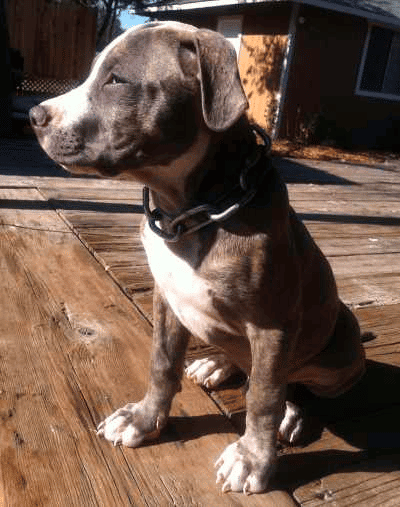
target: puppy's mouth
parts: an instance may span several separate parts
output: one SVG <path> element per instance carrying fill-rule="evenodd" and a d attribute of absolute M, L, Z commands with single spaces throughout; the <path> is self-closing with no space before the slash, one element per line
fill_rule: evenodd
<path fill-rule="evenodd" d="M 126 172 L 128 166 L 130 170 L 142 165 L 146 157 L 140 149 L 134 149 L 129 143 L 124 149 L 122 146 L 117 150 L 104 140 L 99 138 L 87 140 L 80 133 L 72 131 L 66 132 L 60 129 L 45 135 L 38 135 L 39 143 L 50 158 L 68 172 L 81 175 L 88 174 L 90 175 L 95 174 L 103 177 L 114 178 L 119 176 L 122 172 Z"/>

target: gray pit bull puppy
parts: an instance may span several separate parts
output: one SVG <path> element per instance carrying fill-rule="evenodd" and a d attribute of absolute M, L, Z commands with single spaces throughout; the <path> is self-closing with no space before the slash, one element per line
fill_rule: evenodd
<path fill-rule="evenodd" d="M 358 323 L 347 307 L 340 301 L 330 266 L 290 206 L 286 188 L 257 138 L 262 132 L 248 123 L 245 114 L 248 104 L 239 77 L 234 48 L 220 34 L 178 23 L 151 23 L 131 29 L 118 37 L 94 60 L 89 77 L 81 86 L 59 97 L 49 100 L 30 110 L 31 122 L 44 151 L 72 174 L 95 174 L 105 177 L 132 179 L 145 184 L 144 201 L 146 213 L 141 237 L 155 281 L 154 302 L 154 337 L 148 389 L 143 401 L 128 404 L 101 422 L 98 433 L 114 443 L 133 447 L 157 437 L 166 424 L 173 396 L 181 389 L 185 350 L 191 333 L 222 351 L 187 367 L 190 377 L 208 386 L 216 386 L 237 367 L 248 375 L 246 430 L 239 440 L 226 448 L 217 462 L 217 481 L 224 491 L 260 492 L 266 489 L 276 462 L 277 433 L 292 443 L 301 431 L 303 418 L 295 404 L 285 401 L 288 386 L 300 383 L 320 397 L 336 397 L 354 385 L 363 375 L 365 364 Z"/>

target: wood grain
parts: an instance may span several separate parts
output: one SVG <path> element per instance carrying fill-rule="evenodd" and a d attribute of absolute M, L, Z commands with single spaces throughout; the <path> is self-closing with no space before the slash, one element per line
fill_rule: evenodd
<path fill-rule="evenodd" d="M 324 505 L 333 501 L 337 506 L 356 505 L 375 506 L 375 494 L 379 505 L 393 505 L 393 498 L 397 498 L 399 489 L 397 472 L 394 468 L 398 454 L 394 449 L 388 456 L 386 448 L 372 451 L 372 458 L 368 453 L 368 441 L 388 441 L 395 449 L 398 441 L 397 422 L 400 418 L 399 401 L 400 384 L 397 371 L 389 368 L 398 366 L 399 348 L 397 337 L 399 306 L 393 303 L 400 302 L 399 245 L 399 230 L 394 219 L 399 214 L 398 193 L 395 184 L 378 181 L 376 169 L 366 169 L 367 177 L 372 183 L 334 186 L 289 184 L 292 203 L 300 215 L 305 217 L 306 224 L 333 266 L 341 295 L 347 303 L 355 307 L 364 332 L 370 332 L 375 338 L 366 344 L 367 357 L 385 366 L 371 368 L 367 383 L 354 393 L 329 405 L 313 399 L 308 408 L 327 429 L 304 447 L 284 449 L 279 463 L 275 488 L 292 491 L 300 505 Z M 228 414 L 238 430 L 243 428 L 245 403 L 243 388 L 230 387 L 209 393 L 224 413 Z M 145 293 L 132 292 L 131 296 L 151 320 L 151 285 Z M 194 357 L 207 354 L 207 348 L 194 342 L 189 353 Z M 81 236 L 89 243 L 93 244 L 85 224 L 81 221 Z M 353 172 L 335 171 L 339 177 L 355 178 Z M 379 387 L 387 382 L 393 387 L 383 395 Z M 361 180 L 362 170 L 357 170 L 355 179 Z M 134 239 L 135 248 L 140 249 L 140 244 Z M 74 223 L 75 217 L 64 215 Z M 122 279 L 126 274 L 116 277 Z"/>
<path fill-rule="evenodd" d="M 277 473 L 268 494 L 250 497 L 234 494 L 222 495 L 214 484 L 213 461 L 244 427 L 244 390 L 236 385 L 208 393 L 185 379 L 183 391 L 175 399 L 171 420 L 160 442 L 136 450 L 114 448 L 95 435 L 96 424 L 114 409 L 143 395 L 146 386 L 152 326 L 152 281 L 139 238 L 139 224 L 141 220 L 141 187 L 132 183 L 87 179 L 5 175 L 0 177 L 0 308 L 2 312 L 0 342 L 0 503 L 2 507 L 70 505 L 75 506 L 175 505 L 180 506 L 238 505 L 289 506 L 397 506 L 399 494 L 400 349 L 398 334 L 400 323 L 399 219 L 400 171 L 392 167 L 368 167 L 328 163 L 297 161 L 295 167 L 304 182 L 288 184 L 292 202 L 334 267 L 341 296 L 354 308 L 366 337 L 365 348 L 369 362 L 366 377 L 352 390 L 336 400 L 304 399 L 310 418 L 307 425 L 310 434 L 301 447 L 282 447 Z M 206 354 L 208 349 L 194 339 L 188 353 L 193 357 Z"/>
<path fill-rule="evenodd" d="M 46 206 L 39 193 L 32 189 L 1 189 L 2 202 L 20 200 L 22 209 L 18 209 L 13 225 L 12 210 L 4 206 L 0 211 L 1 226 L 0 231 L 1 260 L 0 307 L 2 311 L 0 351 L 1 363 L 0 416 L 2 421 L 0 463 L 2 474 L 2 502 L 7 507 L 43 505 L 104 506 L 141 505 L 245 505 L 295 505 L 286 493 L 279 491 L 249 498 L 238 495 L 223 495 L 215 485 L 213 463 L 225 446 L 237 437 L 234 428 L 200 388 L 185 379 L 182 393 L 174 401 L 171 421 L 160 442 L 138 449 L 115 448 L 95 435 L 95 428 L 101 419 L 126 402 L 140 399 L 145 392 L 151 337 L 151 327 L 100 264 L 51 208 Z"/>

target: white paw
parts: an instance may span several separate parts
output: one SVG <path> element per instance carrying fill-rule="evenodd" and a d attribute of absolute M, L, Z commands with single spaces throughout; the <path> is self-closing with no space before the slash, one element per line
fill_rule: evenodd
<path fill-rule="evenodd" d="M 137 447 L 146 440 L 156 439 L 159 435 L 166 422 L 166 418 L 161 416 L 154 417 L 147 413 L 143 402 L 127 404 L 125 407 L 119 409 L 103 421 L 97 428 L 97 434 L 112 442 L 115 446 L 121 444 L 129 447 Z"/>
<path fill-rule="evenodd" d="M 274 459 L 266 453 L 260 457 L 243 443 L 244 436 L 236 442 L 228 446 L 217 461 L 214 467 L 218 468 L 217 475 L 217 484 L 222 484 L 222 492 L 226 492 L 230 491 L 237 492 L 242 492 L 246 494 L 257 493 L 264 491 L 267 487 L 269 478 L 274 468 Z"/>
<path fill-rule="evenodd" d="M 224 354 L 216 354 L 200 359 L 195 360 L 186 367 L 185 372 L 187 376 L 196 383 L 204 386 L 208 388 L 215 388 L 232 375 L 239 369 L 231 363 Z"/>
<path fill-rule="evenodd" d="M 285 413 L 279 428 L 279 438 L 284 441 L 292 444 L 296 443 L 299 439 L 302 433 L 304 426 L 304 422 L 302 414 L 300 408 L 296 405 L 289 401 L 286 401 Z"/>

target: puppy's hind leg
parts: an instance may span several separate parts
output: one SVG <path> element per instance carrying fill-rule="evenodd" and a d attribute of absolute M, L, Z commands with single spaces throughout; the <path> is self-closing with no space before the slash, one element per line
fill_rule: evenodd
<path fill-rule="evenodd" d="M 285 409 L 284 416 L 280 424 L 278 434 L 278 439 L 283 443 L 293 445 L 297 444 L 301 439 L 303 435 L 305 427 L 304 416 L 303 410 L 298 403 L 296 403 L 287 399 L 285 403 Z"/>
<path fill-rule="evenodd" d="M 160 294 L 156 287 L 154 294 L 154 312 L 155 320 L 149 384 L 146 395 L 140 402 L 128 404 L 105 419 L 98 427 L 98 434 L 111 441 L 116 445 L 121 444 L 131 447 L 136 447 L 146 440 L 157 438 L 167 421 L 173 397 L 181 388 L 181 382 L 185 352 L 189 336 L 189 332 L 178 321 L 167 303 Z"/>
<path fill-rule="evenodd" d="M 209 389 L 216 389 L 225 381 L 234 376 L 245 376 L 244 372 L 230 361 L 228 357 L 223 352 L 215 351 L 214 353 L 210 353 L 205 357 L 197 359 L 185 361 L 185 375 L 194 382 Z M 301 405 L 295 397 L 295 386 L 288 386 L 288 396 L 285 403 L 283 418 L 279 427 L 278 438 L 282 443 L 293 445 L 297 444 L 303 435 L 305 423 L 304 422 L 304 413 Z"/>

